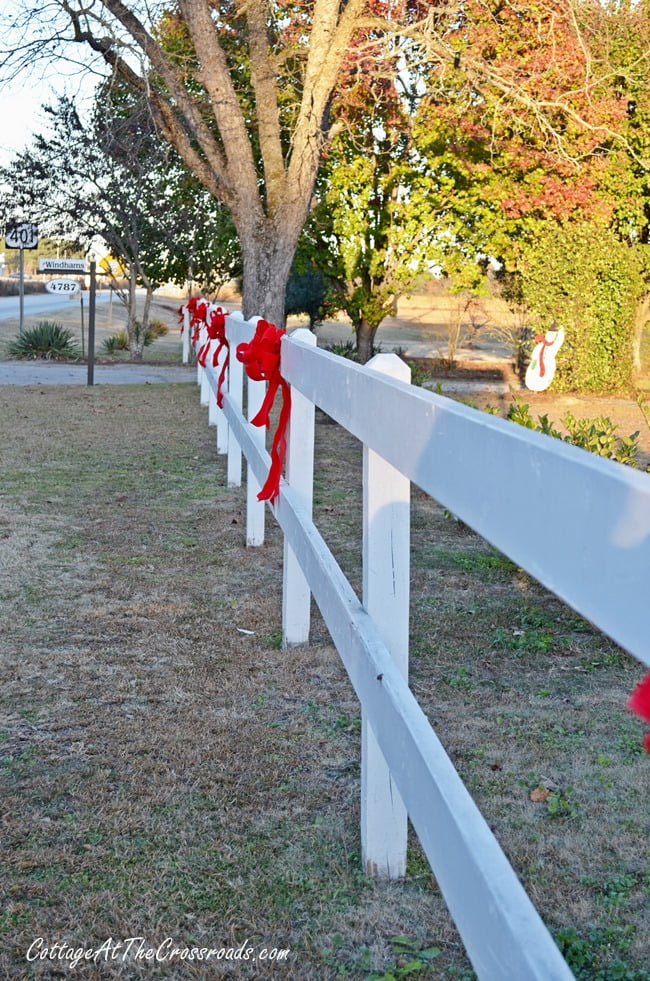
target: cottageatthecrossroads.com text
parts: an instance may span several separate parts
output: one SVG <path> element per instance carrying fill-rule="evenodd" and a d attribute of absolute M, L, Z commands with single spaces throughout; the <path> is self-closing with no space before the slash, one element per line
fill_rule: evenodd
<path fill-rule="evenodd" d="M 96 947 L 81 947 L 62 941 L 48 944 L 43 937 L 38 937 L 31 944 L 25 956 L 28 962 L 42 961 L 55 962 L 72 970 L 84 963 L 138 963 L 208 962 L 212 961 L 231 962 L 263 961 L 279 963 L 286 962 L 290 954 L 290 949 L 271 947 L 256 947 L 247 940 L 235 947 L 178 946 L 171 937 L 166 938 L 156 946 L 149 944 L 144 937 L 131 937 L 120 940 L 109 938 Z"/>

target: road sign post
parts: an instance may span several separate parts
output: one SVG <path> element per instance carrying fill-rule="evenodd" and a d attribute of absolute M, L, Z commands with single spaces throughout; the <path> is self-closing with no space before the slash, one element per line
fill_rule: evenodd
<path fill-rule="evenodd" d="M 38 228 L 36 224 L 29 222 L 14 222 L 7 225 L 5 236 L 5 244 L 7 249 L 19 249 L 19 333 L 22 334 L 24 329 L 24 249 L 36 249 L 38 245 Z"/>
<path fill-rule="evenodd" d="M 24 252 L 23 248 L 20 248 L 19 253 L 19 334 L 22 335 L 24 330 Z"/>
<path fill-rule="evenodd" d="M 88 368 L 87 383 L 91 387 L 94 383 L 95 334 L 96 287 L 96 260 L 90 260 L 90 281 L 88 331 Z"/>

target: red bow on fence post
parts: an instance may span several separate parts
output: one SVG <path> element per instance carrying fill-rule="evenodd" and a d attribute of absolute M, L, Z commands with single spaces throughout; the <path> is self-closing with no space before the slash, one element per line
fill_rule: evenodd
<path fill-rule="evenodd" d="M 280 371 L 280 358 L 281 338 L 287 331 L 261 319 L 257 323 L 255 334 L 250 343 L 239 344 L 236 353 L 237 359 L 243 363 L 248 377 L 254 380 L 270 382 L 261 409 L 251 421 L 252 425 L 270 427 L 270 413 L 278 387 L 282 392 L 282 405 L 277 428 L 273 439 L 271 453 L 271 466 L 265 483 L 258 495 L 258 500 L 269 500 L 272 505 L 279 494 L 279 484 L 286 451 L 286 428 L 289 420 L 291 405 L 291 394 L 289 385 L 282 377 Z"/>
<path fill-rule="evenodd" d="M 201 324 L 205 322 L 206 313 L 209 305 L 207 301 L 198 297 L 193 297 L 188 302 L 186 306 L 190 313 L 190 326 L 195 328 L 191 338 L 193 346 L 199 341 L 200 331 Z"/>
<path fill-rule="evenodd" d="M 628 702 L 628 707 L 647 722 L 650 723 L 650 672 L 644 677 L 632 694 Z M 650 731 L 645 735 L 644 744 L 647 752 L 650 753 Z"/>
<path fill-rule="evenodd" d="M 213 354 L 212 366 L 216 368 L 222 348 L 226 347 L 226 355 L 219 375 L 216 396 L 218 407 L 223 409 L 223 395 L 222 388 L 229 362 L 229 345 L 225 333 L 225 318 L 228 312 L 219 307 L 205 314 L 205 321 L 207 329 L 208 339 L 197 353 L 197 362 L 205 368 L 211 342 L 215 340 L 220 341 Z"/>

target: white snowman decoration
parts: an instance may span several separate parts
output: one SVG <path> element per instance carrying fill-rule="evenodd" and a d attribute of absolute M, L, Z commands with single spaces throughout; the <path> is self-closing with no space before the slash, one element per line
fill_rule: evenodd
<path fill-rule="evenodd" d="M 561 327 L 556 330 L 551 330 L 543 334 L 536 335 L 535 339 L 537 343 L 533 350 L 530 362 L 525 375 L 525 384 L 528 389 L 538 392 L 544 391 L 551 385 L 556 369 L 556 355 L 564 341 L 565 335 Z"/>

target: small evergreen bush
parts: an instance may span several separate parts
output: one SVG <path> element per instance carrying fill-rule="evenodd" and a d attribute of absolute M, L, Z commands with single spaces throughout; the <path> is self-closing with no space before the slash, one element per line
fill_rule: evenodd
<path fill-rule="evenodd" d="M 33 359 L 42 358 L 52 360 L 59 360 L 78 359 L 81 354 L 71 332 L 58 323 L 49 321 L 41 321 L 34 327 L 25 330 L 9 344 L 7 349 L 10 357 L 18 359 Z"/>
<path fill-rule="evenodd" d="M 309 327 L 313 330 L 325 319 L 334 315 L 340 307 L 340 303 L 337 299 L 325 276 L 309 262 L 302 263 L 298 260 L 292 267 L 287 285 L 285 301 L 285 311 L 287 315 L 307 314 L 309 318 Z"/>

